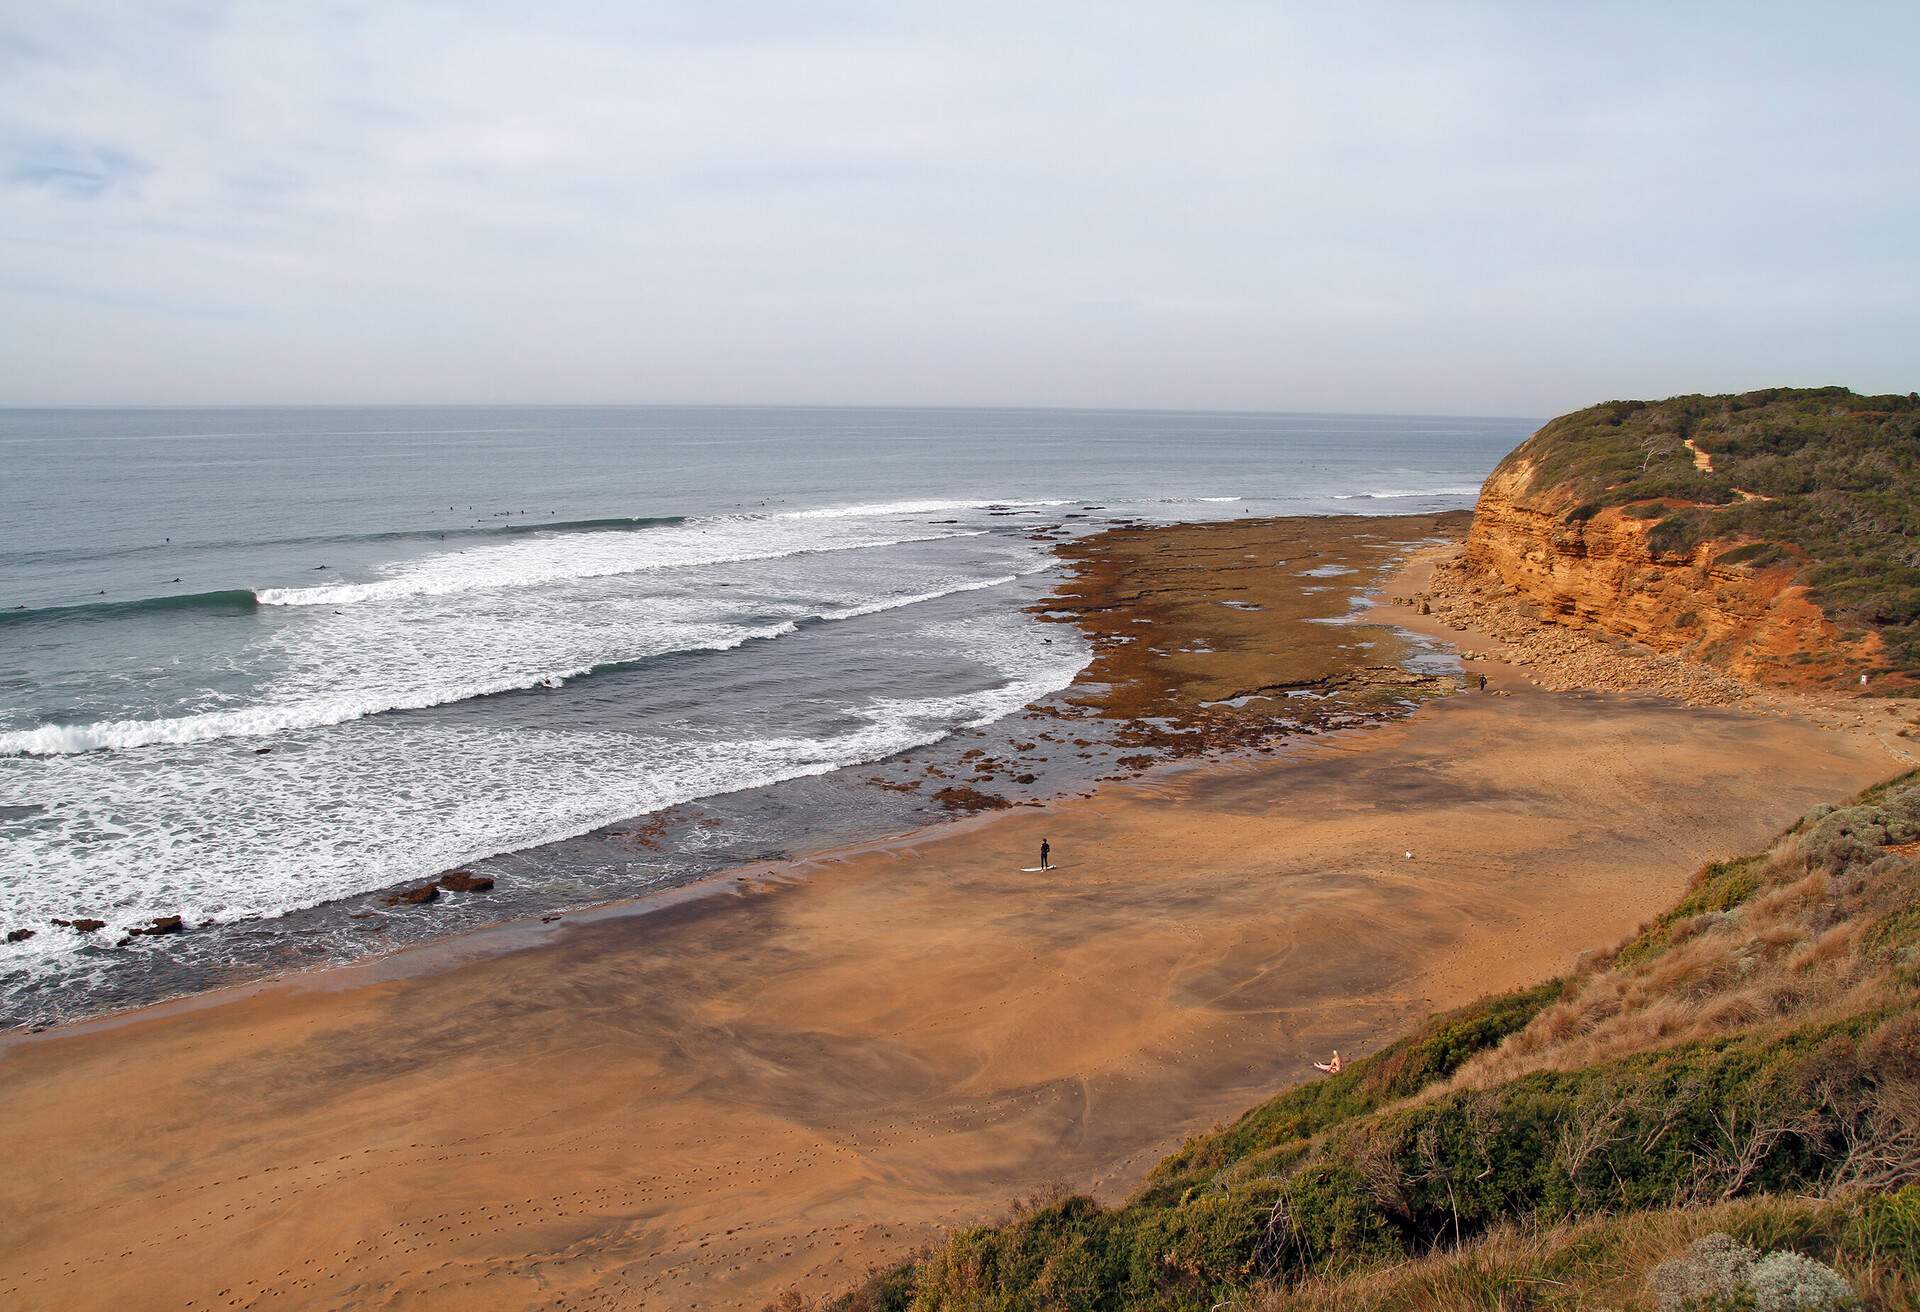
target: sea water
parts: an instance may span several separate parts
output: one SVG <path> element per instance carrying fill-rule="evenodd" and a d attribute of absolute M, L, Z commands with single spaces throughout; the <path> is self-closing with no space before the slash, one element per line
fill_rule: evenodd
<path fill-rule="evenodd" d="M 1071 630 L 1025 612 L 1052 585 L 1053 551 L 1033 530 L 1290 513 L 1391 512 L 1467 507 L 1492 464 L 1532 428 L 1527 420 L 1267 414 L 819 408 L 0 410 L 0 929 L 36 932 L 0 949 L 0 1022 L 60 1019 L 304 960 L 337 960 L 511 914 L 626 896 L 733 861 L 804 846 L 809 828 L 854 833 L 898 812 L 809 784 L 991 723 L 1069 684 L 1089 656 Z M 512 894 L 378 925 L 322 914 L 345 901 L 487 859 L 512 875 Z M 666 849 L 586 843 L 579 836 L 695 802 L 710 812 Z M 116 948 L 124 929 L 167 914 L 210 929 Z M 82 916 L 110 922 L 93 936 L 52 925 Z"/>

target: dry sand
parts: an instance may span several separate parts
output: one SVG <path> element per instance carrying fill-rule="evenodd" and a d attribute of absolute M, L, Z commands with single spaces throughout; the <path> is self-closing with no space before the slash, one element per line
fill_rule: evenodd
<path fill-rule="evenodd" d="M 1700 861 L 1757 847 L 1802 810 L 1889 774 L 1898 765 L 1869 735 L 1772 716 L 1591 694 L 1541 692 L 1499 668 L 1501 696 L 1456 695 L 1391 724 L 1316 739 L 1269 759 L 1163 773 L 1044 809 L 1016 808 L 874 847 L 743 876 L 647 910 L 488 934 L 264 990 L 8 1042 L 0 1066 L 0 1305 L 25 1308 L 756 1308 L 790 1284 L 817 1293 L 1056 1181 L 1116 1199 L 1179 1139 L 1302 1077 L 1325 1051 L 1370 1052 L 1425 1012 L 1550 975 L 1669 904 Z M 1030 873 L 1041 836 L 1052 839 L 1058 871 Z"/>

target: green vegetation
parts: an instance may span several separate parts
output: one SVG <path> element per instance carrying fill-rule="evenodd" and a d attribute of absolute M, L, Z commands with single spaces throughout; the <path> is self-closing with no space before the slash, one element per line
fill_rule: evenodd
<path fill-rule="evenodd" d="M 1920 1267 L 1920 922 L 1911 894 L 1920 869 L 1899 849 L 1920 832 L 1920 771 L 1872 789 L 1849 806 L 1815 810 L 1767 852 L 1704 867 L 1681 902 L 1616 952 L 1564 980 L 1451 1012 L 1338 1076 L 1286 1091 L 1165 1159 L 1122 1207 L 1064 1194 L 1030 1202 L 1005 1224 L 961 1230 L 919 1260 L 882 1273 L 830 1306 L 851 1310 L 1175 1310 L 1593 1306 L 1715 1309 L 1905 1305 Z"/>
<path fill-rule="evenodd" d="M 1692 877 L 1686 896 L 1616 953 L 1616 963 L 1625 964 L 1655 954 L 1672 944 L 1676 932 L 1700 915 L 1727 911 L 1747 900 L 1759 886 L 1762 870 L 1766 863 L 1765 855 L 1752 855 L 1706 865 Z"/>
<path fill-rule="evenodd" d="M 1920 674 L 1920 395 L 1860 397 L 1842 388 L 1765 390 L 1733 396 L 1681 396 L 1658 402 L 1611 402 L 1554 419 L 1509 458 L 1533 460 L 1535 489 L 1562 489 L 1575 504 L 1565 517 L 1577 524 L 1614 505 L 1636 518 L 1658 518 L 1648 543 L 1659 554 L 1682 555 L 1709 541 L 1736 543 L 1716 563 L 1760 569 L 1791 561 L 1817 602 L 1839 625 L 1880 633 L 1888 670 Z M 1711 472 L 1696 468 L 1695 449 L 1711 458 Z"/>

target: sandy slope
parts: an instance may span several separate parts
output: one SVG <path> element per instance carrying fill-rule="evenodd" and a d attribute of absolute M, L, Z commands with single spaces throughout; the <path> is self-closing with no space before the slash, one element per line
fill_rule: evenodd
<path fill-rule="evenodd" d="M 1549 974 L 1668 903 L 1699 860 L 1757 846 L 1801 810 L 1890 773 L 1897 763 L 1867 738 L 1784 719 L 1641 700 L 1532 691 L 1501 670 L 1508 696 L 1454 696 L 1396 724 L 1324 739 L 1260 763 L 1197 768 L 1043 810 L 1017 809 L 869 850 L 754 876 L 653 911 L 471 940 L 241 998 L 8 1043 L 0 1072 L 0 1302 L 10 1307 L 754 1307 L 791 1283 L 821 1291 L 959 1221 L 998 1215 L 1013 1196 L 1060 1180 L 1115 1197 L 1179 1138 L 1306 1074 L 1310 1056 L 1379 1047 L 1415 1014 Z M 1044 834 L 1063 868 L 1047 877 L 1023 872 Z"/>

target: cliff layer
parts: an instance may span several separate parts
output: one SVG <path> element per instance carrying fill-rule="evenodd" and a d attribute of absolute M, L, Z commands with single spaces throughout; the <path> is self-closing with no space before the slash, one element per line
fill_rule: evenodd
<path fill-rule="evenodd" d="M 1612 506 L 1569 520 L 1573 505 L 1563 487 L 1536 488 L 1530 461 L 1504 463 L 1482 489 L 1463 560 L 1480 583 L 1506 589 L 1539 617 L 1689 656 L 1748 679 L 1786 683 L 1834 682 L 1878 661 L 1880 641 L 1870 633 L 1850 642 L 1795 579 L 1799 562 L 1780 558 L 1763 567 L 1715 563 L 1746 543 L 1711 539 L 1678 553 L 1660 555 L 1648 542 L 1656 522 Z"/>
<path fill-rule="evenodd" d="M 1863 672 L 1877 691 L 1911 686 L 1920 670 L 1920 402 L 1910 397 L 1861 398 L 1838 388 L 1602 405 L 1554 420 L 1504 460 L 1484 485 L 1464 553 L 1463 566 L 1481 590 L 1502 593 L 1543 619 L 1685 655 L 1747 679 L 1777 684 L 1855 686 Z"/>

